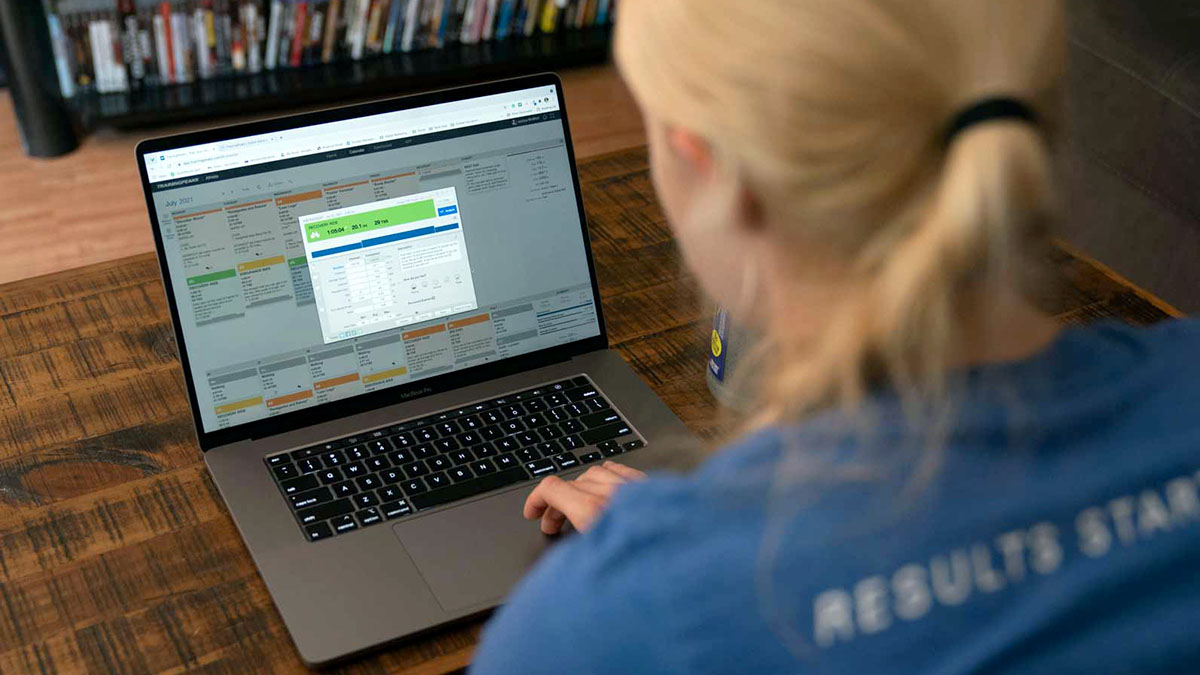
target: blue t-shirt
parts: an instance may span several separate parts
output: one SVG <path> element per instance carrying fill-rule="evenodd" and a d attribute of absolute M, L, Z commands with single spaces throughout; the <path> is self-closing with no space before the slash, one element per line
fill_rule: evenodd
<path fill-rule="evenodd" d="M 660 476 L 621 487 L 594 528 L 554 547 L 520 585 L 487 627 L 472 672 L 536 674 L 636 673 L 1200 673 L 1200 322 L 1174 321 L 1144 330 L 1109 323 L 1065 331 L 1044 353 L 1018 363 L 978 368 L 958 376 L 957 408 L 941 445 L 916 440 L 895 403 L 882 396 L 870 406 L 871 425 L 846 433 L 831 415 L 796 428 L 765 431 L 722 450 L 688 476 Z"/>

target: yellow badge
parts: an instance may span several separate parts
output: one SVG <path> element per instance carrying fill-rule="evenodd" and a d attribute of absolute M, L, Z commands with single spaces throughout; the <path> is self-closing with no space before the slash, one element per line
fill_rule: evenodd
<path fill-rule="evenodd" d="M 722 352 L 722 344 L 720 336 L 717 330 L 715 328 L 712 332 L 711 345 L 712 355 L 715 357 L 719 357 Z"/>

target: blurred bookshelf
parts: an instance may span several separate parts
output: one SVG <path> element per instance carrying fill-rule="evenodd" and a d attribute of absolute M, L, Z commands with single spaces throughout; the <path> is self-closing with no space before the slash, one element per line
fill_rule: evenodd
<path fill-rule="evenodd" d="M 70 138 L 99 127 L 136 128 L 389 95 L 547 70 L 556 70 L 604 62 L 608 57 L 617 0 L 1 0 L 9 5 L 0 8 L 0 50 L 6 42 L 14 102 L 27 153 L 42 156 L 61 154 L 75 147 Z"/>

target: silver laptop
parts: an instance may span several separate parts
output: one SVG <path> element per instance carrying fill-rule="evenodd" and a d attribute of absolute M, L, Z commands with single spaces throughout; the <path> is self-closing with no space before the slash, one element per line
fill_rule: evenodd
<path fill-rule="evenodd" d="M 560 81 L 548 74 L 146 141 L 136 151 L 199 442 L 207 465 L 305 662 L 319 666 L 442 624 L 491 610 L 551 542 L 520 515 L 522 503 L 540 476 L 570 475 L 610 456 L 644 468 L 664 461 L 661 439 L 685 428 L 608 346 Z"/>

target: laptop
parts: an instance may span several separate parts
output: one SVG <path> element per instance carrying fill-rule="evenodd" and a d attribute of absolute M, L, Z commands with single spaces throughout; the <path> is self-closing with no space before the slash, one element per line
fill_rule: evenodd
<path fill-rule="evenodd" d="M 144 141 L 136 153 L 198 438 L 207 466 L 306 664 L 321 665 L 494 608 L 552 541 L 520 515 L 527 493 L 546 474 L 570 477 L 609 457 L 643 469 L 666 462 L 661 438 L 688 434 L 680 422 L 608 345 L 560 80 L 545 74 Z"/>

